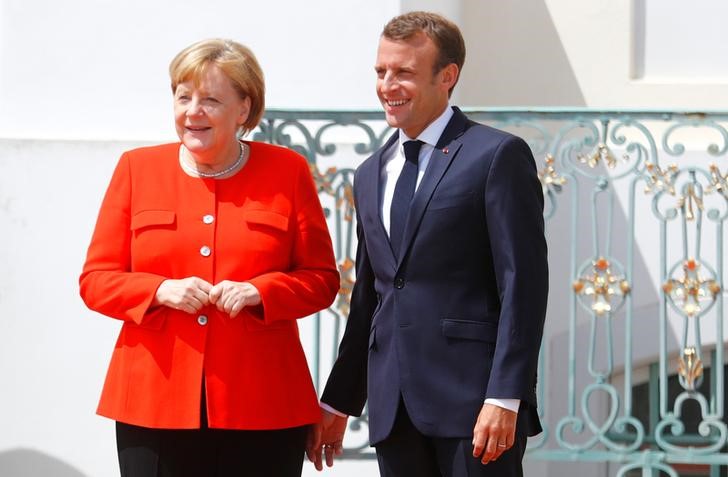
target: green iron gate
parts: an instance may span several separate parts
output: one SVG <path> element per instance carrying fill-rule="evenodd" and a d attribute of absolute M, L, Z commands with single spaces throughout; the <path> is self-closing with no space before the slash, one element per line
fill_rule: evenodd
<path fill-rule="evenodd" d="M 724 226 L 728 212 L 728 112 L 613 111 L 536 109 L 465 110 L 472 119 L 521 135 L 533 149 L 546 200 L 545 214 L 550 251 L 551 293 L 539 374 L 540 412 L 546 431 L 529 442 L 528 460 L 602 463 L 604 476 L 728 476 L 724 339 Z M 332 307 L 314 317 L 309 350 L 316 384 L 326 379 L 348 312 L 348 301 L 354 279 L 355 241 L 351 184 L 354 168 L 383 143 L 391 132 L 378 111 L 295 111 L 269 110 L 253 138 L 295 148 L 309 159 L 333 237 L 342 280 L 339 297 Z M 350 422 L 345 458 L 372 458 L 366 439 L 367 414 Z"/>

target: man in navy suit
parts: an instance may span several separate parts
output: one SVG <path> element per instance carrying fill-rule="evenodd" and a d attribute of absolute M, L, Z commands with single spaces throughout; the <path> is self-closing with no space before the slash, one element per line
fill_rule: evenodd
<path fill-rule="evenodd" d="M 465 45 L 458 27 L 438 14 L 414 12 L 395 17 L 386 25 L 380 39 L 376 62 L 377 90 L 388 124 L 398 129 L 385 145 L 359 167 L 353 180 L 358 232 L 357 277 L 351 300 L 351 310 L 336 360 L 322 396 L 323 432 L 315 463 L 321 468 L 322 453 L 329 466 L 340 452 L 348 415 L 360 415 L 368 398 L 370 442 L 375 447 L 382 477 L 477 476 L 520 476 L 527 437 L 542 431 L 536 411 L 536 371 L 546 309 L 548 286 L 547 250 L 544 235 L 543 196 L 532 154 L 523 139 L 471 121 L 448 101 L 464 63 Z"/>

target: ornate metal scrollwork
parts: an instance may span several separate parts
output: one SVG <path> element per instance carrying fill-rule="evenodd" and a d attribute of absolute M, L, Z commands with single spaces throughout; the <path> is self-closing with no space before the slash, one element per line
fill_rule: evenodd
<path fill-rule="evenodd" d="M 569 449 L 582 451 L 593 448 L 599 442 L 611 450 L 622 452 L 629 452 L 638 449 L 644 440 L 644 427 L 640 421 L 630 416 L 618 417 L 619 403 L 620 401 L 615 387 L 605 383 L 592 383 L 586 387 L 582 396 L 582 418 L 574 416 L 567 417 L 561 420 L 556 428 L 557 439 L 561 445 Z M 607 416 L 599 424 L 590 410 L 589 403 L 595 393 L 600 393 L 607 397 Z M 585 441 L 580 443 L 572 442 L 566 438 L 565 432 L 568 425 L 575 434 L 580 434 L 584 432 L 585 424 L 591 433 L 591 437 Z M 626 443 L 617 441 L 610 437 L 610 431 L 615 431 L 620 435 L 626 435 L 627 426 L 631 427 L 634 432 Z"/>
<path fill-rule="evenodd" d="M 705 193 L 707 194 L 716 193 L 720 194 L 728 200 L 728 169 L 725 174 L 721 174 L 720 170 L 716 164 L 710 164 L 709 168 L 711 176 L 711 181 L 710 185 L 706 188 Z"/>
<path fill-rule="evenodd" d="M 335 306 L 342 314 L 342 316 L 348 316 L 350 309 L 351 294 L 353 290 L 353 286 L 355 282 L 354 269 L 354 261 L 350 258 L 346 256 L 338 265 L 340 276 L 340 289 L 339 289 Z"/>
<path fill-rule="evenodd" d="M 562 191 L 562 186 L 567 182 L 566 178 L 557 172 L 554 166 L 555 159 L 551 154 L 547 154 L 544 160 L 546 166 L 538 172 L 538 177 L 542 185 L 543 190 L 545 195 L 551 191 L 558 193 Z"/>
<path fill-rule="evenodd" d="M 644 460 L 622 466 L 616 475 L 616 477 L 625 477 L 629 475 L 634 475 L 633 472 L 639 470 L 641 475 L 659 475 L 664 472 L 669 477 L 680 477 L 677 471 L 664 462 L 661 462 L 662 458 L 658 457 L 654 457 L 649 454 L 645 454 Z M 660 472 L 655 474 L 655 471 Z"/>
<path fill-rule="evenodd" d="M 728 435 L 728 428 L 720 416 L 710 413 L 710 407 L 702 394 L 691 392 L 683 392 L 675 399 L 674 412 L 669 413 L 655 426 L 655 439 L 660 447 L 674 454 L 709 455 L 720 451 L 725 446 Z M 678 438 L 685 435 L 686 427 L 682 419 L 683 406 L 688 401 L 694 401 L 700 406 L 700 414 L 703 418 L 698 426 L 698 434 L 706 439 L 699 445 L 680 445 L 675 443 L 668 436 L 668 429 L 670 435 Z"/>
<path fill-rule="evenodd" d="M 679 312 L 689 317 L 697 317 L 705 313 L 712 305 L 721 289 L 715 278 L 715 273 L 706 266 L 692 258 L 683 261 L 681 268 L 674 267 L 670 277 L 663 285 L 663 290 L 668 298 L 671 305 Z M 701 267 L 706 270 L 705 275 L 701 275 Z M 681 271 L 683 276 L 676 276 Z"/>
<path fill-rule="evenodd" d="M 582 274 L 572 285 L 574 291 L 581 299 L 586 297 L 588 302 L 582 301 L 582 305 L 599 316 L 613 312 L 622 305 L 624 296 L 630 292 L 630 286 L 623 273 L 614 274 L 611 269 L 622 266 L 611 262 L 602 256 L 592 261 L 588 271 L 582 269 Z"/>
<path fill-rule="evenodd" d="M 686 220 L 691 221 L 695 220 L 696 214 L 696 209 L 702 211 L 704 210 L 703 201 L 696 191 L 696 186 L 690 183 L 686 185 L 686 192 L 678 200 L 677 207 L 683 211 Z"/>
<path fill-rule="evenodd" d="M 673 196 L 676 194 L 675 189 L 675 178 L 678 173 L 678 169 L 676 164 L 670 164 L 667 169 L 663 171 L 659 166 L 649 161 L 646 161 L 645 166 L 647 173 L 647 184 L 645 188 L 645 193 L 652 193 L 665 192 Z"/>
<path fill-rule="evenodd" d="M 334 180 L 342 173 L 335 167 L 331 167 L 326 170 L 325 173 L 321 173 L 315 164 L 310 164 L 310 169 L 319 193 L 324 193 L 334 198 L 336 208 L 343 211 L 343 219 L 348 222 L 352 221 L 354 213 L 354 205 L 353 188 L 351 182 L 345 182 L 341 184 L 341 191 L 335 191 Z"/>
<path fill-rule="evenodd" d="M 683 349 L 682 355 L 678 358 L 678 373 L 681 379 L 681 383 L 687 391 L 695 391 L 703 375 L 703 365 L 701 360 L 698 355 L 695 347 L 687 347 Z"/>
<path fill-rule="evenodd" d="M 605 164 L 608 168 L 612 169 L 616 167 L 618 162 L 612 150 L 604 143 L 600 142 L 588 155 L 578 154 L 577 158 L 582 164 L 586 164 L 593 169 L 597 167 L 601 164 Z M 625 154 L 621 157 L 626 163 L 629 159 L 629 156 Z"/>

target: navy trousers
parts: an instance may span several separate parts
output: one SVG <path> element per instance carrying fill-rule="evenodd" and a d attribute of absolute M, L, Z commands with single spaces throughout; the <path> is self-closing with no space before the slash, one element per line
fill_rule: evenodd
<path fill-rule="evenodd" d="M 500 456 L 497 460 L 484 465 L 472 455 L 472 437 L 464 438 L 448 438 L 428 437 L 419 432 L 410 420 L 404 404 L 401 400 L 393 429 L 389 436 L 375 446 L 381 477 L 523 477 L 522 460 L 525 451 L 527 437 L 522 433 L 517 433 L 514 445 Z"/>

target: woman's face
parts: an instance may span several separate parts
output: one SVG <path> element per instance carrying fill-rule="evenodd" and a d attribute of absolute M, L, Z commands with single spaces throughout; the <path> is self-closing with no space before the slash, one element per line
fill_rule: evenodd
<path fill-rule="evenodd" d="M 250 98 L 241 99 L 228 77 L 218 66 L 211 64 L 205 68 L 197 87 L 192 79 L 178 84 L 174 94 L 174 108 L 176 132 L 184 145 L 198 160 L 211 163 L 225 159 L 231 147 L 237 150 L 236 137 L 237 132 L 247 119 L 250 108 Z"/>

